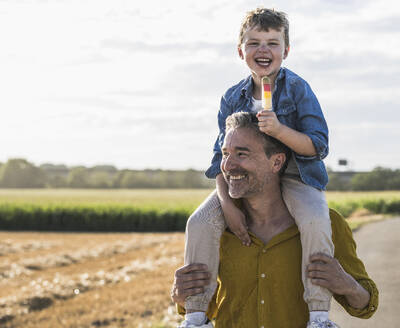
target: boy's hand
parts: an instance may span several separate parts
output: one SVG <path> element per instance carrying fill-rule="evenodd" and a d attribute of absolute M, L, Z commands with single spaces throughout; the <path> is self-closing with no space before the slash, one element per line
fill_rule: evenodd
<path fill-rule="evenodd" d="M 233 204 L 227 207 L 228 206 L 223 207 L 224 216 L 227 224 L 231 231 L 242 241 L 243 245 L 250 246 L 251 240 L 247 230 L 246 218 L 242 211 Z"/>
<path fill-rule="evenodd" d="M 281 124 L 277 118 L 276 113 L 270 110 L 262 110 L 257 113 L 257 117 L 259 122 L 258 124 L 260 131 L 261 131 L 271 136 L 276 137 L 280 131 L 281 127 Z"/>

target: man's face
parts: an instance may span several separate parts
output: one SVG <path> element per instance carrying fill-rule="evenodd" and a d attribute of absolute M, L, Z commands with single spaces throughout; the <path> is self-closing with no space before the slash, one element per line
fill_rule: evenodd
<path fill-rule="evenodd" d="M 221 169 L 228 186 L 229 194 L 232 198 L 246 198 L 264 192 L 269 186 L 268 185 L 272 177 L 278 174 L 273 166 L 273 155 L 269 160 L 265 154 L 263 140 L 255 132 L 248 128 L 228 129 L 222 148 L 223 157 L 221 163 Z"/>
<path fill-rule="evenodd" d="M 267 31 L 259 30 L 257 26 L 247 30 L 244 35 L 242 45 L 238 48 L 239 56 L 244 60 L 251 71 L 253 78 L 257 80 L 264 76 L 268 76 L 271 78 L 275 79 L 283 61 L 288 55 L 289 48 L 285 45 L 283 28 L 280 30 L 276 30 L 271 28 Z"/>

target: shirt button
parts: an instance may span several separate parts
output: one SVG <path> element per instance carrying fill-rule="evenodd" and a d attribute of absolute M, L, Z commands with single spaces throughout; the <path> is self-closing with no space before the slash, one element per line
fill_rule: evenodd
<path fill-rule="evenodd" d="M 264 304 L 264 300 L 261 300 L 261 304 Z"/>
<path fill-rule="evenodd" d="M 259 327 L 262 328 L 264 328 L 264 326 Z"/>
<path fill-rule="evenodd" d="M 371 306 L 371 311 L 375 311 L 375 307 L 373 306 Z"/>
<path fill-rule="evenodd" d="M 261 278 L 265 278 L 265 274 L 263 272 L 261 275 Z"/>
<path fill-rule="evenodd" d="M 266 253 L 266 250 L 264 249 L 261 251 L 264 253 Z"/>

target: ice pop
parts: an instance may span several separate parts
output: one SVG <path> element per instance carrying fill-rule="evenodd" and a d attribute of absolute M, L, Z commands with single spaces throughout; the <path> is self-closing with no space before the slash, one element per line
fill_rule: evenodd
<path fill-rule="evenodd" d="M 271 82 L 269 78 L 270 77 L 264 76 L 266 77 L 262 77 L 261 81 L 262 87 L 262 106 L 264 110 L 272 110 L 272 101 Z"/>

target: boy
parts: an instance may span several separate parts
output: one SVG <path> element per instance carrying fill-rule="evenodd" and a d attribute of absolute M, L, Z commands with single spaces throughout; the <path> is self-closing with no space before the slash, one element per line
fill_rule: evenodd
<path fill-rule="evenodd" d="M 219 243 L 220 237 L 226 226 L 241 239 L 244 245 L 250 246 L 250 239 L 247 232 L 245 216 L 229 196 L 226 183 L 221 173 L 220 164 L 222 158 L 221 149 L 225 134 L 225 120 L 231 113 L 241 111 L 258 112 L 259 127 L 261 131 L 278 139 L 292 150 L 292 155 L 282 179 L 282 191 L 285 202 L 300 231 L 302 246 L 302 278 L 305 290 L 304 298 L 309 307 L 310 317 L 307 327 L 338 327 L 327 318 L 332 294 L 326 289 L 312 284 L 310 279 L 306 277 L 306 267 L 312 254 L 321 252 L 333 257 L 334 251 L 331 234 L 331 225 L 327 203 L 323 191 L 327 183 L 327 173 L 322 160 L 328 154 L 328 129 L 317 99 L 308 84 L 296 74 L 280 66 L 289 53 L 289 24 L 285 13 L 263 8 L 259 8 L 248 13 L 242 24 L 239 37 L 238 52 L 240 57 L 250 69 L 251 75 L 229 89 L 222 98 L 218 118 L 220 132 L 214 147 L 214 155 L 211 166 L 206 172 L 207 177 L 216 179 L 216 189 L 189 218 L 186 229 L 185 264 L 194 263 L 206 263 L 211 274 L 211 283 L 202 294 L 188 297 L 185 304 L 186 314 L 185 321 L 178 327 L 213 327 L 204 314 L 216 289 L 219 258 Z M 266 76 L 270 79 L 272 91 L 272 111 L 262 109 L 261 100 L 261 79 Z M 236 180 L 246 179 L 246 175 L 238 172 Z"/>

